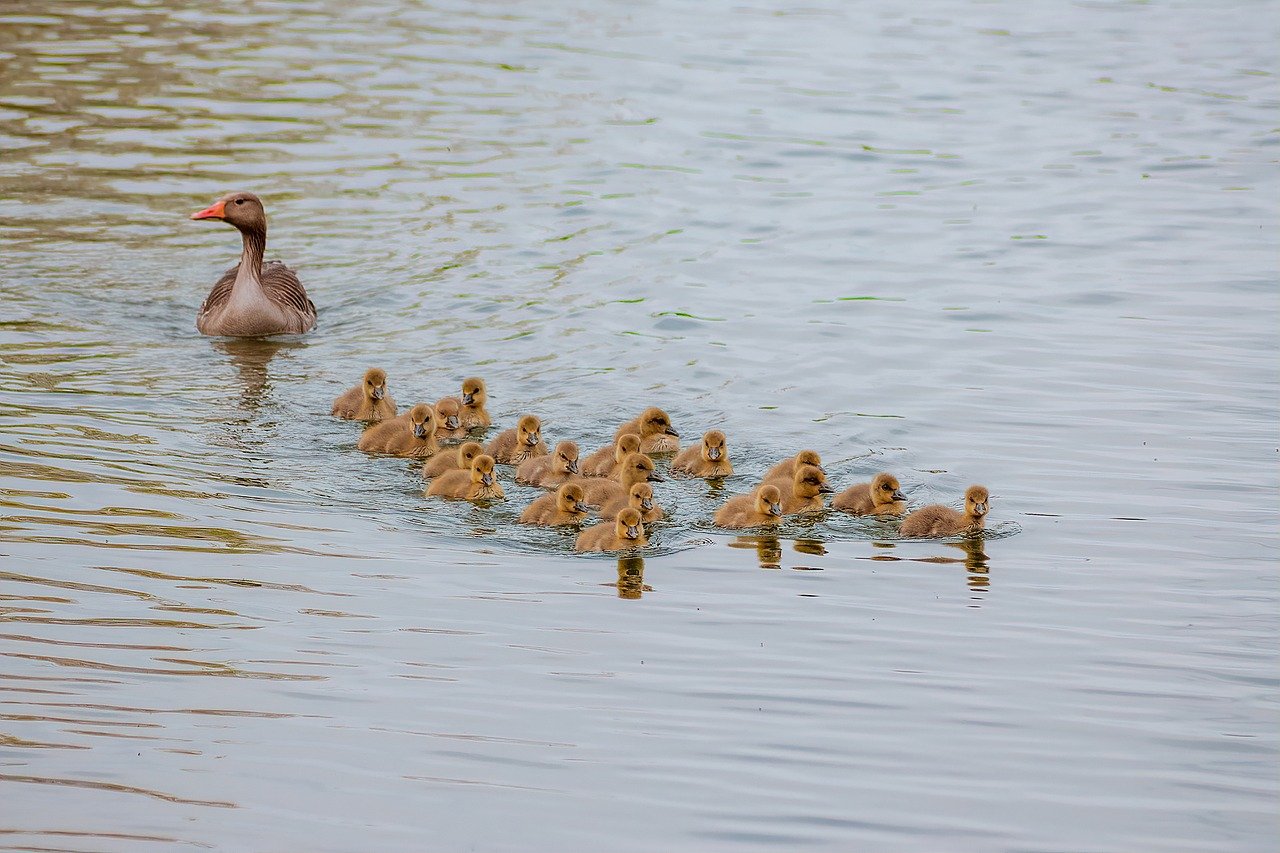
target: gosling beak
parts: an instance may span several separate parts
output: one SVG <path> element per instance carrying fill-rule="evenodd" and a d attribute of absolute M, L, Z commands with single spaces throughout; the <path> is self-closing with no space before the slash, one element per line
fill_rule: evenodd
<path fill-rule="evenodd" d="M 456 416 L 448 416 L 445 423 L 447 429 L 457 429 L 460 425 L 460 419 Z"/>
<path fill-rule="evenodd" d="M 221 220 L 225 218 L 225 213 L 224 209 L 225 205 L 225 201 L 218 201 L 207 208 L 194 213 L 190 215 L 190 219 L 194 220 L 215 219 Z"/>
<path fill-rule="evenodd" d="M 588 507 L 580 502 L 574 504 L 574 510 L 580 513 L 584 513 L 588 512 Z"/>
<path fill-rule="evenodd" d="M 474 400 L 474 396 L 470 394 L 466 394 L 464 393 L 461 398 L 462 404 L 468 406 L 473 404 Z"/>
<path fill-rule="evenodd" d="M 820 465 L 815 466 L 819 471 L 825 475 L 826 471 L 824 467 Z"/>
<path fill-rule="evenodd" d="M 770 503 L 769 510 L 770 514 L 776 517 L 781 517 L 783 514 L 783 506 L 779 503 Z"/>
<path fill-rule="evenodd" d="M 986 514 L 988 510 L 987 504 L 984 502 L 980 503 L 976 503 L 974 509 L 975 515 L 982 516 Z"/>
<path fill-rule="evenodd" d="M 904 502 L 908 499 L 899 491 L 895 490 L 892 495 L 892 500 L 896 502 Z"/>
<path fill-rule="evenodd" d="M 575 474 L 579 474 L 579 465 L 576 459 L 569 462 L 566 470 L 570 473 Z"/>
<path fill-rule="evenodd" d="M 654 472 L 650 472 L 648 476 L 648 480 L 650 481 L 665 482 L 665 479 L 661 476 Z"/>
<path fill-rule="evenodd" d="M 532 447 L 536 446 L 540 439 L 539 435 L 535 433 L 530 435 L 526 437 L 525 442 L 527 446 Z"/>
<path fill-rule="evenodd" d="M 421 438 L 425 438 L 427 434 L 425 422 L 421 424 L 415 423 L 413 426 L 413 432 L 416 437 Z"/>
<path fill-rule="evenodd" d="M 819 494 L 829 494 L 835 491 L 831 485 L 827 483 L 823 483 L 819 488 Z"/>
<path fill-rule="evenodd" d="M 653 509 L 653 503 L 652 499 L 647 498 L 642 500 L 641 504 L 641 508 L 647 511 Z"/>
<path fill-rule="evenodd" d="M 379 401 L 383 399 L 385 395 L 385 391 L 383 387 L 379 386 L 380 387 L 375 387 L 372 393 L 372 397 L 375 401 Z"/>
<path fill-rule="evenodd" d="M 481 483 L 486 486 L 491 486 L 493 483 L 493 477 L 491 473 L 482 474 Z"/>
<path fill-rule="evenodd" d="M 719 447 L 708 448 L 708 458 L 713 461 L 719 460 L 721 458 L 722 452 Z"/>
<path fill-rule="evenodd" d="M 679 437 L 679 433 L 673 428 L 669 427 L 665 429 L 665 434 L 675 437 Z"/>
<path fill-rule="evenodd" d="M 627 538 L 632 539 L 636 539 L 640 538 L 640 532 L 638 528 L 634 526 L 627 526 Z"/>

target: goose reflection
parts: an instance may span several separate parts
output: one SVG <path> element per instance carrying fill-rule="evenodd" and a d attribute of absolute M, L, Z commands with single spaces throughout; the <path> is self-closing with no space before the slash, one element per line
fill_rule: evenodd
<path fill-rule="evenodd" d="M 229 338 L 213 340 L 214 349 L 226 355 L 237 371 L 240 394 L 239 406 L 249 414 L 255 414 L 269 395 L 271 389 L 268 368 L 271 361 L 279 352 L 305 346 L 303 342 L 260 338 Z"/>
<path fill-rule="evenodd" d="M 618 561 L 616 586 L 618 591 L 618 597 L 624 599 L 640 599 L 644 593 L 652 591 L 652 587 L 644 583 L 644 561 L 642 557 L 635 556 L 619 557 Z"/>
<path fill-rule="evenodd" d="M 762 534 L 760 535 L 741 535 L 736 537 L 729 543 L 729 547 L 735 548 L 756 550 L 759 567 L 763 569 L 781 569 L 782 549 L 780 539 L 775 535 Z"/>

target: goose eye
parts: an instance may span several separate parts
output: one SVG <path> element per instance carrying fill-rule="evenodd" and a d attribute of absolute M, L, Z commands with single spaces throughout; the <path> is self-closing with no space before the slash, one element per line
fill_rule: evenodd
<path fill-rule="evenodd" d="M 239 198 L 235 200 L 235 204 L 237 205 L 241 205 L 243 204 L 245 200 L 241 198 Z"/>

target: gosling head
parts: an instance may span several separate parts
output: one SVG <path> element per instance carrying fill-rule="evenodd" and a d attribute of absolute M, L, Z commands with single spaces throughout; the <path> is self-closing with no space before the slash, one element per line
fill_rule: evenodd
<path fill-rule="evenodd" d="M 495 461 L 492 457 L 485 454 L 479 454 L 471 463 L 471 483 L 488 487 L 493 485 L 495 481 Z"/>
<path fill-rule="evenodd" d="M 725 458 L 727 453 L 726 446 L 726 438 L 723 432 L 716 430 L 710 430 L 704 434 L 702 441 L 702 455 L 705 460 L 715 462 Z"/>
<path fill-rule="evenodd" d="M 191 214 L 190 218 L 194 220 L 209 220 L 224 221 L 242 231 L 266 231 L 266 217 L 264 207 L 259 197 L 252 193 L 240 191 L 227 193 L 205 209 Z"/>
<path fill-rule="evenodd" d="M 582 503 L 585 499 L 585 493 L 582 487 L 576 483 L 567 483 L 560 486 L 556 493 L 556 504 L 559 511 L 569 513 L 586 513 L 587 507 Z"/>
<path fill-rule="evenodd" d="M 386 372 L 379 368 L 370 368 L 363 376 L 363 386 L 365 397 L 376 402 L 385 398 L 387 377 Z"/>
<path fill-rule="evenodd" d="M 629 506 L 640 510 L 643 512 L 652 510 L 654 506 L 654 493 L 652 487 L 646 482 L 635 483 L 630 489 L 629 494 Z"/>
<path fill-rule="evenodd" d="M 824 472 L 815 466 L 805 465 L 797 467 L 793 479 L 793 492 L 795 496 L 806 499 L 810 499 L 833 491 L 832 487 L 828 484 Z"/>
<path fill-rule="evenodd" d="M 803 465 L 809 465 L 817 468 L 825 474 L 825 468 L 823 468 L 819 454 L 813 450 L 806 449 L 799 452 L 795 458 L 795 464 L 797 467 Z"/>
<path fill-rule="evenodd" d="M 656 407 L 650 407 L 643 412 L 640 418 L 640 426 L 644 437 L 662 434 L 678 437 L 679 433 L 672 427 L 669 416 L 662 410 Z"/>
<path fill-rule="evenodd" d="M 900 484 L 897 478 L 886 472 L 880 472 L 871 481 L 871 495 L 873 503 L 877 505 L 889 504 L 896 502 L 903 502 L 907 499 L 900 490 Z"/>
<path fill-rule="evenodd" d="M 561 441 L 554 450 L 556 468 L 560 471 L 571 474 L 577 474 L 579 470 L 579 449 L 577 443 L 570 441 Z"/>
<path fill-rule="evenodd" d="M 647 455 L 636 452 L 628 455 L 621 464 L 622 468 L 622 475 L 621 479 L 625 482 L 664 481 L 662 477 L 656 473 L 654 463 Z"/>
<path fill-rule="evenodd" d="M 982 519 L 989 510 L 989 492 L 986 487 L 979 485 L 972 485 L 967 490 L 965 496 L 966 514 L 975 519 Z"/>
<path fill-rule="evenodd" d="M 776 485 L 765 485 L 758 490 L 756 497 L 756 511 L 762 515 L 777 517 L 783 517 L 782 493 Z"/>
<path fill-rule="evenodd" d="M 463 381 L 461 389 L 461 401 L 463 406 L 474 408 L 481 408 L 485 405 L 487 398 L 487 390 L 484 381 L 477 377 L 470 377 Z"/>
<path fill-rule="evenodd" d="M 458 459 L 460 468 L 466 470 L 470 469 L 474 460 L 483 453 L 483 446 L 477 442 L 469 441 L 462 444 L 458 447 Z"/>
<path fill-rule="evenodd" d="M 538 417 L 531 415 L 523 415 L 517 423 L 517 446 L 532 448 L 541 441 L 541 423 Z"/>
<path fill-rule="evenodd" d="M 615 458 L 617 462 L 621 462 L 630 454 L 639 452 L 641 442 L 641 438 L 638 434 L 632 433 L 624 433 L 617 441 L 615 452 Z"/>
<path fill-rule="evenodd" d="M 437 428 L 432 407 L 424 403 L 418 403 L 409 411 L 409 419 L 413 434 L 416 438 L 423 439 L 431 438 Z"/>
<path fill-rule="evenodd" d="M 627 507 L 620 512 L 615 523 L 616 536 L 620 539 L 637 540 L 643 537 L 644 529 L 640 511 L 631 507 Z"/>
<path fill-rule="evenodd" d="M 461 406 L 457 399 L 450 397 L 439 400 L 435 407 L 436 417 L 439 425 L 445 429 L 454 430 L 460 427 L 460 416 Z"/>

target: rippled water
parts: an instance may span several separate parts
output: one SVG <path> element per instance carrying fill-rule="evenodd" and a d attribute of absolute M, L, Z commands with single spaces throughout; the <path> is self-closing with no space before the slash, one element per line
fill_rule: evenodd
<path fill-rule="evenodd" d="M 745 849 L 1270 851 L 1276 848 L 1278 571 L 1277 18 L 1272 4 L 968 3 L 753 5 L 710 3 L 145 2 L 46 0 L 0 6 L 0 388 L 0 847 L 24 849 L 588 850 Z M 741 474 L 718 492 L 685 480 L 658 488 L 674 515 L 643 559 L 578 558 L 567 536 L 512 525 L 529 489 L 493 511 L 424 500 L 413 464 L 359 455 L 355 426 L 328 418 L 329 401 L 371 364 L 386 367 L 401 404 L 444 395 L 471 373 L 487 376 L 499 421 L 537 411 L 549 435 L 599 447 L 620 420 L 659 402 L 688 437 L 721 425 Z M 991 486 L 994 530 L 984 544 L 905 543 L 877 524 L 832 517 L 772 539 L 728 536 L 707 526 L 711 509 L 781 455 L 815 446 L 840 485 L 885 468 L 898 473 L 913 502 L 954 501 L 970 481 Z M 194 333 L 194 308 L 240 249 L 235 232 L 185 217 L 230 188 L 262 193 L 272 222 L 269 252 L 297 266 L 321 312 L 313 335 L 270 343 L 209 340 Z"/>

